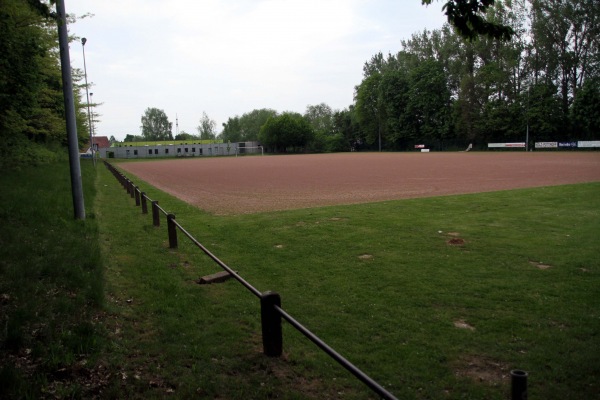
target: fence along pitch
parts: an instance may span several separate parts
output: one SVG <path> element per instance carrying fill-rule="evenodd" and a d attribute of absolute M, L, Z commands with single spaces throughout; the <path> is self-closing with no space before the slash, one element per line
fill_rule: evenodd
<path fill-rule="evenodd" d="M 176 221 L 175 216 L 168 213 L 158 205 L 158 201 L 153 201 L 148 198 L 152 203 L 153 217 L 156 226 L 160 225 L 159 210 L 167 216 L 171 229 L 177 228 L 218 265 L 229 273 L 248 290 L 261 300 L 261 318 L 263 334 L 263 352 L 268 356 L 280 356 L 282 352 L 282 340 L 281 319 L 283 318 L 301 333 L 373 391 L 386 400 L 397 400 L 397 398 L 328 345 L 321 339 L 301 324 L 281 308 L 281 300 L 279 294 L 269 291 L 262 293 L 245 280 L 198 241 Z M 105 161 L 107 168 L 120 180 L 119 175 L 124 176 L 109 163 Z M 126 185 L 127 192 L 134 196 L 130 191 L 131 184 Z"/>

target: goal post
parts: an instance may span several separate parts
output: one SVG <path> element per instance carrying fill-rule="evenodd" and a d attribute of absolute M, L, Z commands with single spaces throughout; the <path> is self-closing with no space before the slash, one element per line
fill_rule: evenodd
<path fill-rule="evenodd" d="M 236 147 L 236 157 L 239 155 L 255 155 L 257 154 L 264 155 L 264 150 L 263 146 L 245 146 L 243 147 Z"/>

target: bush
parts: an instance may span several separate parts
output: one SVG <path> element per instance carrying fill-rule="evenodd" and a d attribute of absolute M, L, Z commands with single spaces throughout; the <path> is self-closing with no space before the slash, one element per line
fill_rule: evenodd
<path fill-rule="evenodd" d="M 27 166 L 38 166 L 53 163 L 67 158 L 67 153 L 65 149 L 58 144 L 54 143 L 49 145 L 36 143 L 20 137 L 12 137 L 0 143 L 0 169 L 5 170 L 16 169 L 20 169 Z"/>

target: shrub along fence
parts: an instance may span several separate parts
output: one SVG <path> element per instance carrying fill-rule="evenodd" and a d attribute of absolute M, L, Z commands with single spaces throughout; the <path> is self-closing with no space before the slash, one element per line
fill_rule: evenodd
<path fill-rule="evenodd" d="M 177 222 L 174 214 L 168 212 L 160 206 L 158 202 L 149 198 L 144 192 L 122 173 L 111 164 L 104 160 L 105 165 L 121 184 L 130 196 L 135 199 L 136 206 L 141 206 L 142 214 L 148 214 L 148 203 L 151 204 L 153 224 L 156 228 L 160 226 L 160 214 L 166 216 L 169 245 L 173 250 L 178 247 L 177 229 L 182 232 L 190 241 L 243 286 L 260 300 L 263 353 L 270 357 L 279 357 L 282 353 L 283 342 L 281 320 L 285 320 L 297 330 L 383 399 L 398 400 L 395 396 L 328 345 L 321 339 L 295 319 L 281 307 L 281 299 L 278 293 L 271 291 L 261 292 L 244 279 L 211 252 Z M 510 397 L 514 400 L 527 398 L 527 373 L 519 370 L 513 370 L 511 374 L 512 384 Z"/>

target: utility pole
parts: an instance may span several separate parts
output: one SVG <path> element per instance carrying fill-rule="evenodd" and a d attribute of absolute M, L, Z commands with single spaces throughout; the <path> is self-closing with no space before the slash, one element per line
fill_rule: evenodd
<path fill-rule="evenodd" d="M 529 89 L 530 87 L 528 85 L 527 92 L 527 99 L 526 118 L 526 143 L 525 150 L 526 152 L 529 151 Z"/>
<path fill-rule="evenodd" d="M 378 130 L 379 152 L 383 151 L 382 150 L 382 144 L 381 127 L 381 117 L 379 117 L 378 122 Z"/>
<path fill-rule="evenodd" d="M 75 219 L 85 219 L 85 213 L 81 173 L 78 141 L 76 123 L 70 60 L 68 36 L 66 16 L 64 0 L 57 0 L 56 5 L 59 40 L 64 101 L 66 118 L 66 124 L 68 143 L 73 204 L 74 206 L 74 215 Z"/>
<path fill-rule="evenodd" d="M 95 135 L 94 122 L 95 115 L 94 111 L 93 92 L 90 92 L 90 99 L 91 105 L 90 103 L 91 111 L 91 125 L 92 139 Z"/>
<path fill-rule="evenodd" d="M 81 40 L 83 52 L 84 69 L 85 85 L 86 89 L 87 103 L 88 119 L 90 135 L 90 150 L 92 157 L 94 166 L 96 166 L 95 154 L 94 153 L 93 130 L 93 124 L 91 115 L 90 110 L 90 98 L 89 87 L 87 77 L 87 72 L 85 54 L 85 45 L 87 40 L 84 36 Z"/>

